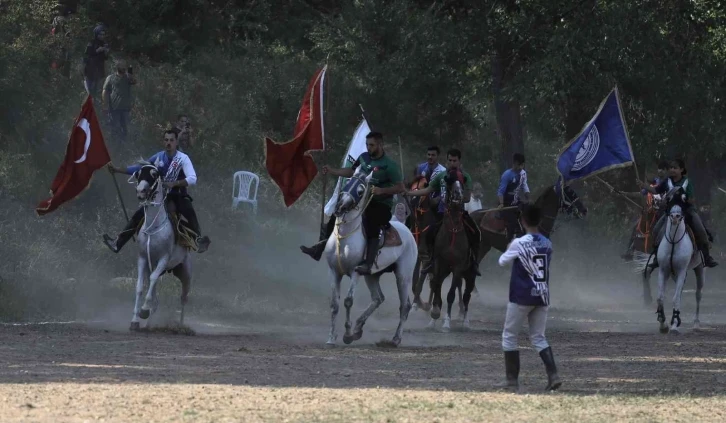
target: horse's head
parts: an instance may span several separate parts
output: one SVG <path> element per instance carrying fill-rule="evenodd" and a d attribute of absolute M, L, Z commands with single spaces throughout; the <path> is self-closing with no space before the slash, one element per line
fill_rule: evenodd
<path fill-rule="evenodd" d="M 451 171 L 446 174 L 444 181 L 446 184 L 446 206 L 450 209 L 461 209 L 464 203 L 463 182 L 463 175 L 459 172 Z"/>
<path fill-rule="evenodd" d="M 587 216 L 588 209 L 584 204 L 577 193 L 569 186 L 565 186 L 560 197 L 560 209 L 570 215 L 572 215 L 577 218 L 583 218 Z"/>
<path fill-rule="evenodd" d="M 136 183 L 137 200 L 141 201 L 148 201 L 154 198 L 160 187 L 161 181 L 160 174 L 156 166 L 147 163 L 142 165 L 141 169 L 135 172 L 132 176 Z"/>
<path fill-rule="evenodd" d="M 338 199 L 335 212 L 335 216 L 342 216 L 356 207 L 367 196 L 369 183 L 373 173 L 366 176 L 365 172 L 359 167 L 345 185 L 342 190 Z"/>
<path fill-rule="evenodd" d="M 673 206 L 672 206 L 669 212 L 669 218 L 672 225 L 677 226 L 683 221 L 684 217 L 684 215 L 682 209 L 679 205 L 675 205 Z"/>

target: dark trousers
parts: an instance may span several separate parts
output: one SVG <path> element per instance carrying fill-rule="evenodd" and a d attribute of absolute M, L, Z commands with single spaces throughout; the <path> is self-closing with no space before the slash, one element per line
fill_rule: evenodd
<path fill-rule="evenodd" d="M 166 201 L 167 205 L 171 202 L 174 204 L 175 210 L 184 216 L 187 220 L 191 229 L 199 236 L 201 236 L 201 231 L 197 216 L 192 206 L 192 201 L 191 196 L 179 194 L 170 194 L 167 196 Z M 144 218 L 144 211 L 142 207 L 135 212 L 120 235 L 120 237 L 130 239 Z"/>
<path fill-rule="evenodd" d="M 119 139 L 125 142 L 127 138 L 128 132 L 128 123 L 130 116 L 130 111 L 126 110 L 112 110 L 110 113 L 110 119 L 113 131 Z"/>
<path fill-rule="evenodd" d="M 391 208 L 389 205 L 376 201 L 371 201 L 365 210 L 363 216 L 363 218 L 365 225 L 366 238 L 369 240 L 378 239 L 382 228 L 388 228 L 392 217 Z"/>

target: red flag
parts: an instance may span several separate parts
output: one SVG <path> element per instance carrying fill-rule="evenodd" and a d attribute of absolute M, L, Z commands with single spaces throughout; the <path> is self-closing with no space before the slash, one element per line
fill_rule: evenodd
<path fill-rule="evenodd" d="M 74 124 L 66 150 L 65 157 L 51 185 L 51 198 L 40 203 L 36 209 L 37 214 L 42 216 L 54 210 L 64 203 L 73 199 L 86 189 L 91 179 L 93 172 L 101 168 L 111 161 L 93 106 L 93 98 L 89 95 L 86 100 L 77 119 Z"/>
<path fill-rule="evenodd" d="M 293 139 L 282 143 L 278 143 L 266 137 L 265 142 L 266 167 L 269 174 L 279 187 L 282 192 L 286 206 L 292 205 L 303 193 L 317 174 L 317 168 L 310 154 L 311 151 L 319 151 L 324 150 L 323 105 L 323 86 L 327 65 L 315 73 L 309 84 L 298 116 Z"/>

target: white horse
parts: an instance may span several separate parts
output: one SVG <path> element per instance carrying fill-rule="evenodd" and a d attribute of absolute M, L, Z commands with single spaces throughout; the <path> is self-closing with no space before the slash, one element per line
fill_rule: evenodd
<path fill-rule="evenodd" d="M 136 180 L 137 197 L 144 210 L 144 222 L 138 236 L 139 255 L 137 260 L 138 274 L 134 310 L 131 323 L 130 330 L 138 330 L 140 325 L 140 319 L 148 319 L 156 310 L 158 306 L 156 287 L 158 280 L 164 272 L 171 271 L 182 283 L 181 308 L 181 325 L 184 319 L 184 307 L 187 302 L 192 278 L 191 256 L 188 249 L 180 245 L 176 241 L 175 231 L 171 222 L 165 206 L 165 196 L 162 186 L 162 178 L 155 166 L 145 162 L 141 169 L 131 177 Z M 149 287 L 143 305 L 139 306 L 143 294 L 144 282 L 149 279 Z"/>
<path fill-rule="evenodd" d="M 396 279 L 400 304 L 400 320 L 390 346 L 398 346 L 401 341 L 403 327 L 412 306 L 408 295 L 411 290 L 414 269 L 418 255 L 416 242 L 412 234 L 404 224 L 394 219 L 390 222 L 391 228 L 386 232 L 397 231 L 400 240 L 394 238 L 393 246 L 386 242 L 379 251 L 378 256 L 371 269 L 371 275 L 365 275 L 365 282 L 371 294 L 371 303 L 357 320 L 353 332 L 350 314 L 356 287 L 360 275 L 353 269 L 363 261 L 367 243 L 363 227 L 362 216 L 370 198 L 370 174 L 367 178 L 362 170 L 358 169 L 347 183 L 341 193 L 335 210 L 336 226 L 325 247 L 324 254 L 330 269 L 329 276 L 332 291 L 331 302 L 331 327 L 327 345 L 335 345 L 337 338 L 335 324 L 339 309 L 340 287 L 343 276 L 347 275 L 351 280 L 350 288 L 344 301 L 346 316 L 344 342 L 348 344 L 362 337 L 364 324 L 370 316 L 385 300 L 378 280 L 384 272 L 394 272 Z M 385 233 L 381 240 L 388 240 Z"/>
<path fill-rule="evenodd" d="M 669 327 L 665 322 L 666 318 L 664 311 L 664 301 L 667 281 L 672 277 L 677 285 L 673 299 L 673 312 L 669 330 L 678 334 L 681 323 L 680 310 L 682 293 L 688 270 L 693 269 L 696 275 L 697 284 L 696 291 L 697 308 L 694 324 L 694 329 L 699 329 L 700 323 L 700 304 L 704 282 L 704 269 L 702 256 L 695 247 L 689 234 L 682 210 L 680 206 L 675 205 L 670 209 L 663 238 L 657 250 L 659 268 L 659 275 L 658 279 L 659 291 L 657 302 L 657 319 L 660 323 L 660 333 L 668 333 Z M 648 264 L 648 259 L 639 259 L 639 270 L 644 272 L 644 283 L 648 283 L 649 277 L 653 270 Z"/>

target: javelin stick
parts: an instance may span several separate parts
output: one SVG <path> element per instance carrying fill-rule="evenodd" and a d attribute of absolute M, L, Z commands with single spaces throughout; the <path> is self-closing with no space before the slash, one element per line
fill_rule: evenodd
<path fill-rule="evenodd" d="M 116 188 L 118 198 L 122 208 L 123 213 L 126 219 L 127 223 L 130 221 L 122 196 L 120 188 L 118 183 L 115 177 L 115 175 L 109 168 L 109 172 Z M 135 236 L 132 235 L 132 238 L 135 243 Z"/>

